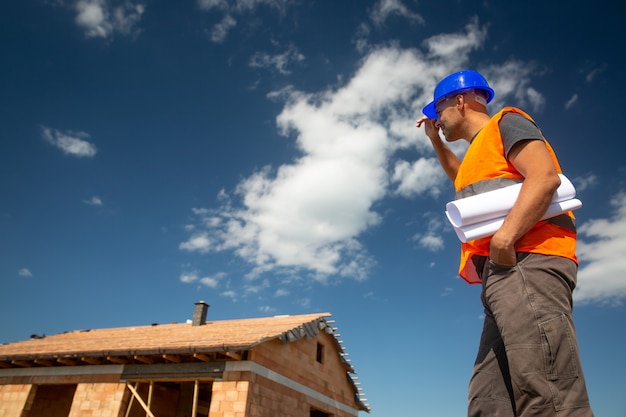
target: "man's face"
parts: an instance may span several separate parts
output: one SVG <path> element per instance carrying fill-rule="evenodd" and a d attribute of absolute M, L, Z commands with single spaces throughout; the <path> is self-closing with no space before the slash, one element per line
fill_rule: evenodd
<path fill-rule="evenodd" d="M 459 137 L 455 137 L 454 132 L 458 115 L 454 110 L 458 95 L 445 97 L 436 103 L 435 107 L 437 118 L 436 126 L 441 129 L 447 141 L 455 141 L 461 138 Z"/>

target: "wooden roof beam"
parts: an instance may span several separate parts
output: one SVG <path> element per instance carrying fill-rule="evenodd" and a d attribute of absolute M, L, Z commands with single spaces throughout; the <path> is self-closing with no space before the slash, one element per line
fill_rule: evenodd
<path fill-rule="evenodd" d="M 127 364 L 131 361 L 130 360 L 124 357 L 111 356 L 107 356 L 106 359 L 110 362 L 120 364 Z"/>
<path fill-rule="evenodd" d="M 201 361 L 206 362 L 211 362 L 215 360 L 214 357 L 214 355 L 209 356 L 209 355 L 201 353 L 195 353 L 194 352 L 193 357 Z"/>
<path fill-rule="evenodd" d="M 81 361 L 87 363 L 91 365 L 99 365 L 103 363 L 103 361 L 98 357 L 81 357 Z"/>
<path fill-rule="evenodd" d="M 180 363 L 181 361 L 181 359 L 179 355 L 163 354 L 162 357 L 166 360 L 170 362 L 176 363 Z"/>
<path fill-rule="evenodd" d="M 68 366 L 76 366 L 77 364 L 77 360 L 73 358 L 69 358 L 61 357 L 62 358 L 57 358 L 57 362 Z"/>
<path fill-rule="evenodd" d="M 11 363 L 13 365 L 24 367 L 33 367 L 34 365 L 34 363 L 30 361 L 18 360 L 12 360 Z"/>
<path fill-rule="evenodd" d="M 227 351 L 228 352 L 223 352 L 224 355 L 232 359 L 236 360 L 241 361 L 243 358 L 241 354 L 235 352 L 231 352 Z"/>

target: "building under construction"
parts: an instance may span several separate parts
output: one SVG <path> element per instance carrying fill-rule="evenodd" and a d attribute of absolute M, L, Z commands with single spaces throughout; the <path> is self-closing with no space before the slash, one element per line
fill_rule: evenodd
<path fill-rule="evenodd" d="M 0 417 L 200 417 L 349 417 L 371 409 L 362 395 L 353 369 L 328 313 L 216 321 L 206 321 L 208 305 L 200 301 L 195 307 L 193 320 L 189 323 L 157 324 L 146 326 L 75 331 L 0 345 Z"/>

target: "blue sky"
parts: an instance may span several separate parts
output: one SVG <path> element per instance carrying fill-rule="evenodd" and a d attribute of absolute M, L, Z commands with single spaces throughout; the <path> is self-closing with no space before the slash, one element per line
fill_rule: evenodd
<path fill-rule="evenodd" d="M 439 78 L 466 67 L 481 70 L 497 93 L 490 110 L 513 104 L 531 113 L 558 154 L 566 176 L 573 182 L 584 206 L 578 211 L 580 266 L 575 315 L 583 363 L 596 416 L 623 417 L 626 412 L 626 311 L 626 189 L 620 102 L 623 91 L 625 26 L 609 1 L 587 4 L 537 2 L 373 0 L 369 1 L 195 0 L 173 2 L 142 0 L 23 0 L 0 5 L 0 278 L 0 344 L 70 330 L 182 322 L 192 317 L 194 301 L 210 303 L 209 320 L 320 312 L 332 313 L 374 416 L 464 415 L 467 385 L 482 325 L 479 286 L 469 286 L 456 276 L 459 243 L 443 212 L 454 191 L 439 167 L 425 134 L 414 125 Z"/>

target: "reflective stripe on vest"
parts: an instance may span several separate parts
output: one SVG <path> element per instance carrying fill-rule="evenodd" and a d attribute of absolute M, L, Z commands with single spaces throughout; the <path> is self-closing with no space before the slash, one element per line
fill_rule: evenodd
<path fill-rule="evenodd" d="M 506 112 L 514 112 L 520 114 L 534 122 L 530 116 L 519 109 L 508 107 L 495 114 L 474 138 L 463 159 L 454 182 L 456 191 L 455 198 L 459 199 L 523 182 L 524 178 L 506 158 L 498 123 Z M 515 245 L 517 252 L 527 252 L 566 257 L 578 262 L 575 254 L 576 232 L 574 213 L 569 212 L 544 221 L 540 221 L 527 232 Z M 482 257 L 488 256 L 491 236 L 468 242 L 462 243 L 459 275 L 469 283 L 481 283 L 478 269 L 484 263 Z M 562 173 L 559 163 L 549 143 L 544 140 L 558 173 Z"/>

